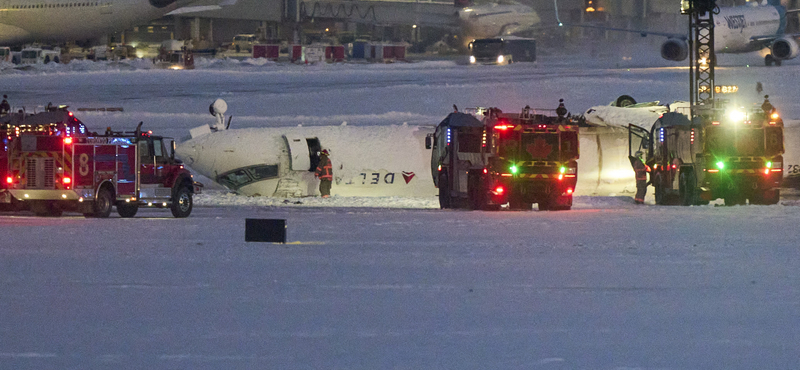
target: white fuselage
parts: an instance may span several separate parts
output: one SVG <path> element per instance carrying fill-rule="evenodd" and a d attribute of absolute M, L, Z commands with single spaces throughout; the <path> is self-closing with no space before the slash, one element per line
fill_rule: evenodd
<path fill-rule="evenodd" d="M 532 27 L 541 21 L 537 14 L 532 8 L 522 4 L 504 5 L 492 3 L 462 9 L 458 11 L 459 18 L 462 23 L 466 35 L 473 38 L 486 38 L 498 36 L 509 35 Z"/>
<path fill-rule="evenodd" d="M 309 148 L 305 139 L 318 139 L 321 147 L 330 149 L 334 180 L 331 194 L 341 196 L 435 196 L 438 192 L 433 183 L 431 172 L 431 150 L 425 148 L 425 136 L 434 131 L 432 126 L 401 126 L 324 126 L 234 129 L 210 133 L 195 137 L 178 145 L 176 155 L 196 172 L 243 195 L 254 196 L 299 197 L 317 195 L 319 182 L 308 169 Z M 578 162 L 578 182 L 575 195 L 619 195 L 635 193 L 635 179 L 628 159 L 627 130 L 621 127 L 600 127 L 596 128 L 581 128 L 580 137 L 581 156 Z"/>
<path fill-rule="evenodd" d="M 162 2 L 163 7 L 156 7 L 148 0 L 0 0 L 0 45 L 18 44 L 28 42 L 56 42 L 82 40 L 96 38 L 108 32 L 120 31 L 135 25 L 155 19 L 176 8 L 176 3 Z"/>
<path fill-rule="evenodd" d="M 762 49 L 766 46 L 763 41 L 753 40 L 752 37 L 772 36 L 781 33 L 781 16 L 776 6 L 739 6 L 735 7 L 720 8 L 719 14 L 714 14 L 715 52 L 724 53 L 739 53 L 755 51 Z"/>

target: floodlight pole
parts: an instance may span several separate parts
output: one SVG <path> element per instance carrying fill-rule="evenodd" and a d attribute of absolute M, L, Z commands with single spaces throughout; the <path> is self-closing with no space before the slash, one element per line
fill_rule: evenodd
<path fill-rule="evenodd" d="M 690 96 L 691 116 L 695 117 L 695 107 L 701 105 L 709 105 L 713 107 L 715 90 L 714 71 L 716 60 L 714 49 L 714 29 L 713 14 L 716 10 L 715 0 L 683 0 L 681 14 L 688 14 L 690 18 L 689 26 L 690 46 L 689 64 L 690 70 Z"/>

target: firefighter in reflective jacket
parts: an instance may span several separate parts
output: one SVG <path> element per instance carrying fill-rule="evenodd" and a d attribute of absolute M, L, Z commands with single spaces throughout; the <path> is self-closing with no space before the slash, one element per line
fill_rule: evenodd
<path fill-rule="evenodd" d="M 329 197 L 332 184 L 333 175 L 332 174 L 332 166 L 331 162 L 329 158 L 329 152 L 327 149 L 323 149 L 320 154 L 320 160 L 315 172 L 315 176 L 320 179 L 319 189 L 322 197 L 325 198 Z"/>
<path fill-rule="evenodd" d="M 640 150 L 635 153 L 635 157 L 629 157 L 632 165 L 635 172 L 636 180 L 636 185 L 637 191 L 635 197 L 635 204 L 643 204 L 647 189 L 647 173 L 651 172 L 650 167 L 644 163 L 642 158 L 643 154 Z"/>

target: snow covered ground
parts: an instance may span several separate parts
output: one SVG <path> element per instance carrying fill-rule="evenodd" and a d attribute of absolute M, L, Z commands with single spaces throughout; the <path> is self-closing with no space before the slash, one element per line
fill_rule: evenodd
<path fill-rule="evenodd" d="M 174 220 L 167 211 L 143 211 L 134 219 L 37 218 L 27 214 L 0 214 L 0 369 L 800 369 L 800 256 L 796 234 L 800 208 L 790 199 L 777 206 L 691 207 L 635 206 L 629 197 L 577 197 L 572 212 L 438 211 L 435 198 L 379 198 L 283 199 L 235 196 L 213 188 L 197 198 L 192 217 Z M 538 65 L 485 66 L 471 67 L 445 60 L 407 64 L 294 66 L 228 61 L 211 63 L 193 71 L 166 71 L 107 64 L 52 66 L 23 71 L 0 67 L 0 93 L 8 94 L 12 106 L 40 107 L 50 102 L 78 107 L 124 107 L 124 113 L 77 113 L 91 129 L 133 129 L 140 120 L 156 132 L 183 138 L 191 127 L 213 121 L 207 107 L 217 96 L 226 99 L 236 127 L 337 124 L 437 124 L 456 103 L 461 107 L 494 105 L 511 110 L 526 105 L 553 109 L 561 96 L 574 113 L 628 94 L 640 100 L 687 100 L 687 69 L 649 58 L 623 61 L 543 56 Z M 726 60 L 717 72 L 718 83 L 737 84 L 756 102 L 755 82 L 762 82 L 774 105 L 790 120 L 800 119 L 797 91 L 798 62 L 792 61 L 779 68 L 763 68 L 756 55 L 748 68 Z M 289 245 L 244 243 L 244 218 L 287 219 Z"/>

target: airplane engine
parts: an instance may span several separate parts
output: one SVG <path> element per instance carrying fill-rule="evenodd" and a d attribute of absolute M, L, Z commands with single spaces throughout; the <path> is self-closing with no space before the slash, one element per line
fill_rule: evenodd
<path fill-rule="evenodd" d="M 662 58 L 672 61 L 681 61 L 685 60 L 688 56 L 688 45 L 686 41 L 681 39 L 675 38 L 669 38 L 662 44 L 661 48 L 661 52 Z"/>
<path fill-rule="evenodd" d="M 771 50 L 773 57 L 779 60 L 783 60 L 792 59 L 798 56 L 800 49 L 796 41 L 791 37 L 784 36 L 775 40 L 771 46 Z"/>

